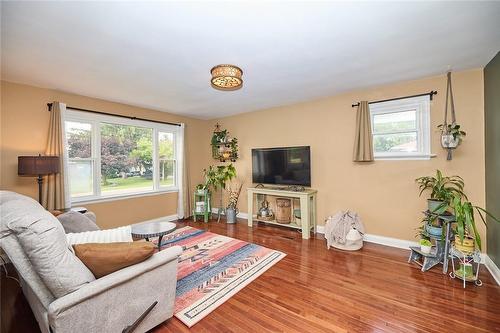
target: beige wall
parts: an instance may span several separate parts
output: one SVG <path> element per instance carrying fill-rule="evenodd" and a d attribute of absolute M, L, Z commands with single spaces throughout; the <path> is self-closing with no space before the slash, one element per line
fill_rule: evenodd
<path fill-rule="evenodd" d="M 58 100 L 73 106 L 167 121 L 181 121 L 187 123 L 186 138 L 190 171 L 191 188 L 200 181 L 202 168 L 215 163 L 210 156 L 209 139 L 216 120 L 239 139 L 241 158 L 235 163 L 239 176 L 245 181 L 244 188 L 251 186 L 251 149 L 259 147 L 310 145 L 312 150 L 312 187 L 318 190 L 318 224 L 322 226 L 324 218 L 342 209 L 351 209 L 360 213 L 370 234 L 406 239 L 413 239 L 421 219 L 421 212 L 425 207 L 425 198 L 418 198 L 418 191 L 414 179 L 419 176 L 432 174 L 438 168 L 449 174 L 459 174 L 465 179 L 467 192 L 471 200 L 481 206 L 485 205 L 483 70 L 479 69 L 454 73 L 453 80 L 458 120 L 467 132 L 466 140 L 455 153 L 453 161 L 446 161 L 445 152 L 439 145 L 439 132 L 435 129 L 443 117 L 446 82 L 445 75 L 348 93 L 315 101 L 253 112 L 211 121 L 203 121 L 86 97 L 6 82 L 2 82 L 1 147 L 1 187 L 36 197 L 35 179 L 17 177 L 17 155 L 35 154 L 44 150 L 48 126 L 47 101 Z M 360 100 L 377 100 L 426 92 L 437 89 L 438 93 L 431 104 L 432 152 L 438 156 L 430 160 L 418 161 L 377 161 L 371 164 L 356 164 L 351 161 L 355 113 L 351 104 Z M 122 225 L 175 213 L 176 194 L 161 195 L 99 203 L 85 206 L 97 212 L 99 223 L 105 227 Z M 239 202 L 240 211 L 246 212 L 246 193 L 244 190 Z M 484 228 L 481 224 L 480 229 L 485 242 Z"/>
<path fill-rule="evenodd" d="M 323 225 L 326 217 L 340 210 L 349 209 L 359 212 L 369 233 L 403 239 L 413 239 L 422 217 L 421 211 L 426 207 L 425 198 L 418 198 L 418 191 L 414 179 L 423 175 L 430 175 L 439 169 L 450 175 L 458 174 L 465 179 L 467 193 L 472 201 L 484 207 L 485 196 L 483 70 L 477 69 L 453 74 L 453 85 L 458 119 L 467 133 L 465 141 L 454 154 L 453 161 L 446 161 L 445 151 L 440 147 L 437 126 L 443 119 L 446 83 L 445 75 L 353 92 L 315 101 L 253 112 L 219 119 L 220 124 L 239 140 L 242 156 L 235 164 L 238 173 L 245 181 L 244 188 L 251 185 L 251 148 L 303 145 L 310 145 L 312 157 L 312 188 L 318 189 L 318 224 Z M 378 100 L 426 92 L 437 89 L 438 94 L 431 103 L 432 152 L 438 154 L 435 159 L 416 161 L 379 161 L 369 164 L 352 163 L 352 154 L 356 111 L 350 104 L 362 100 Z M 247 212 L 245 192 L 239 200 L 240 211 Z M 484 240 L 484 227 L 480 228 Z"/>
<path fill-rule="evenodd" d="M 209 142 L 210 132 L 206 121 L 193 119 L 162 112 L 66 93 L 54 90 L 40 88 L 1 81 L 1 139 L 0 188 L 14 191 L 37 198 L 37 187 L 35 178 L 17 177 L 17 156 L 44 153 L 48 128 L 49 115 L 46 104 L 54 100 L 63 102 L 70 106 L 97 110 L 113 113 L 165 121 L 186 123 L 186 143 L 188 147 L 188 161 L 191 184 L 197 184 L 201 178 L 201 171 L 205 166 L 210 156 Z M 98 222 L 102 227 L 108 227 L 124 225 L 148 219 L 174 214 L 176 210 L 177 192 L 159 195 L 91 204 L 84 205 L 97 212 Z"/>

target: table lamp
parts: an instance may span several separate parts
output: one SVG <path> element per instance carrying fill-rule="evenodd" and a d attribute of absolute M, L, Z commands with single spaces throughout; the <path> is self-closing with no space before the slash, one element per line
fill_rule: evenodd
<path fill-rule="evenodd" d="M 37 180 L 39 188 L 39 203 L 42 204 L 42 186 L 43 180 L 42 176 L 52 174 L 59 173 L 59 161 L 60 161 L 58 156 L 43 156 L 39 154 L 38 156 L 18 156 L 18 176 L 37 176 Z"/>

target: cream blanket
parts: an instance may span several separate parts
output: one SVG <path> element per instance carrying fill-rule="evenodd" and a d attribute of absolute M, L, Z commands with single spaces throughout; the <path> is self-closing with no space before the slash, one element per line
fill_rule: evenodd
<path fill-rule="evenodd" d="M 356 212 L 346 211 L 341 211 L 336 214 L 328 218 L 325 225 L 325 237 L 327 241 L 327 249 L 334 244 L 332 243 L 345 244 L 346 242 L 346 236 L 349 231 L 353 228 L 357 230 L 362 236 L 365 232 L 364 226 L 359 216 Z"/>
<path fill-rule="evenodd" d="M 87 243 L 101 243 L 124 242 L 132 242 L 133 240 L 131 234 L 131 226 L 125 226 L 112 229 L 94 231 L 90 231 L 77 233 L 70 233 L 66 234 L 68 244 L 71 245 Z"/>

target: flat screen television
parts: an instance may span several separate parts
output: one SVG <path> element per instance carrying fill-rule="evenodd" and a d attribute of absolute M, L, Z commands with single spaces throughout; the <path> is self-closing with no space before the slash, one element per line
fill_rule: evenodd
<path fill-rule="evenodd" d="M 264 184 L 295 185 L 306 186 L 311 186 L 310 146 L 301 146 L 299 147 L 266 148 L 252 149 L 252 177 L 253 183 Z"/>

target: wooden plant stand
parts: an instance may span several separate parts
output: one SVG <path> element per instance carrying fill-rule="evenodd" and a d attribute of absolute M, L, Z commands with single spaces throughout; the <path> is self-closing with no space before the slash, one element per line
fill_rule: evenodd
<path fill-rule="evenodd" d="M 198 221 L 197 220 L 197 216 L 203 216 L 205 224 L 206 223 L 207 223 L 209 219 L 211 212 L 211 196 L 209 191 L 205 189 L 202 193 L 197 190 L 193 193 L 193 209 L 192 213 L 194 222 Z M 197 201 L 198 202 L 204 202 L 204 210 L 202 211 L 197 211 L 196 206 Z"/>

